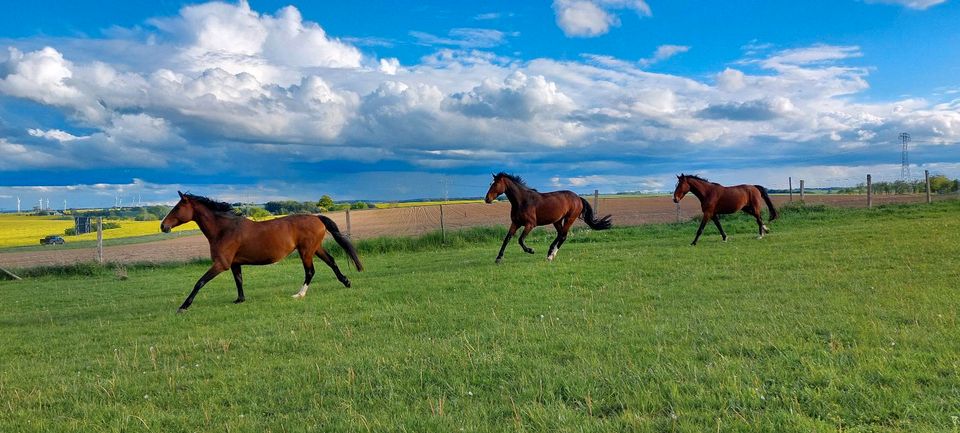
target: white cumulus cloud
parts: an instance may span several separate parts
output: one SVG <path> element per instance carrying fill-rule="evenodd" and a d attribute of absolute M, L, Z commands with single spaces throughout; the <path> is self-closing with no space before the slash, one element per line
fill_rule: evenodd
<path fill-rule="evenodd" d="M 611 27 L 615 27 L 620 25 L 619 17 L 612 11 L 624 9 L 634 10 L 639 16 L 649 16 L 653 13 L 644 0 L 555 0 L 553 4 L 557 23 L 566 36 L 573 37 L 594 37 L 607 33 Z"/>

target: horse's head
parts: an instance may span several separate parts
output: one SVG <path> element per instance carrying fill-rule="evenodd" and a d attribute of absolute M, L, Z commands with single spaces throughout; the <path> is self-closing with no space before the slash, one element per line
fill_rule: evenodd
<path fill-rule="evenodd" d="M 173 228 L 193 220 L 194 216 L 194 208 L 189 197 L 178 191 L 180 198 L 180 200 L 166 216 L 162 221 L 160 227 L 162 232 L 169 233 Z"/>
<path fill-rule="evenodd" d="M 673 199 L 674 203 L 678 203 L 689 191 L 690 193 L 690 187 L 687 176 L 683 174 L 677 175 L 678 182 L 673 195 Z"/>
<path fill-rule="evenodd" d="M 506 190 L 506 185 L 505 176 L 497 175 L 493 175 L 493 180 L 486 194 L 485 199 L 485 203 L 492 203 L 498 197 L 503 194 Z"/>

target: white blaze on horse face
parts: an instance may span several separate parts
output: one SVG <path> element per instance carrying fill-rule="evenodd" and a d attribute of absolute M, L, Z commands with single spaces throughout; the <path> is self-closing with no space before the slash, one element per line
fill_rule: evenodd
<path fill-rule="evenodd" d="M 291 297 L 296 298 L 304 298 L 309 287 L 307 284 L 304 284 L 298 293 L 295 294 Z"/>

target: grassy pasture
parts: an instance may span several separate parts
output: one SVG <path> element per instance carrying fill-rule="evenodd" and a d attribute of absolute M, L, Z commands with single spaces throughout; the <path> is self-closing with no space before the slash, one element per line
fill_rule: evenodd
<path fill-rule="evenodd" d="M 245 268 L 247 303 L 235 306 L 232 277 L 222 274 L 203 289 L 187 315 L 173 313 L 207 265 L 127 267 L 127 279 L 118 279 L 113 270 L 78 266 L 61 274 L 0 283 L 0 431 L 353 431 L 589 431 L 785 431 L 957 431 L 960 417 L 960 338 L 957 258 L 960 253 L 960 202 L 953 202 L 859 210 L 811 208 L 786 211 L 766 240 L 754 240 L 755 225 L 743 217 L 726 218 L 727 244 L 710 225 L 696 248 L 688 246 L 697 225 L 693 222 L 575 233 L 552 264 L 543 259 L 553 233 L 539 229 L 528 239 L 537 256 L 525 255 L 512 243 L 501 266 L 492 264 L 499 242 L 489 237 L 442 250 L 423 243 L 411 251 L 364 254 L 365 273 L 345 270 L 354 288 L 342 288 L 322 263 L 306 300 L 290 299 L 303 278 L 297 259 L 270 266 Z M 362 250 L 390 250 L 385 243 L 370 241 Z"/>
<path fill-rule="evenodd" d="M 94 226 L 94 232 L 76 236 L 64 236 L 64 229 L 75 227 L 73 220 L 55 216 L 43 216 L 4 214 L 0 214 L 0 248 L 28 246 L 38 246 L 40 238 L 49 235 L 62 235 L 68 244 L 86 241 L 95 241 L 97 236 Z M 120 224 L 119 228 L 104 230 L 104 240 L 154 235 L 159 232 L 159 221 L 144 221 L 120 220 L 118 221 L 109 221 Z M 186 231 L 199 229 L 194 222 L 190 222 L 174 229 L 174 231 Z M 50 248 L 58 248 L 54 246 L 46 246 Z"/>

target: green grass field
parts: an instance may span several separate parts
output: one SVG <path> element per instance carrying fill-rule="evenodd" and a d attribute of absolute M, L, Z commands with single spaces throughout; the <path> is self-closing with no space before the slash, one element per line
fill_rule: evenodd
<path fill-rule="evenodd" d="M 246 304 L 232 305 L 236 292 L 228 272 L 204 287 L 187 315 L 173 313 L 207 265 L 128 267 L 123 281 L 110 269 L 78 267 L 65 273 L 0 283 L 0 431 L 223 431 L 278 432 L 639 431 L 662 432 L 957 431 L 960 426 L 960 308 L 958 261 L 960 250 L 960 201 L 865 210 L 802 209 L 786 211 L 767 239 L 755 240 L 754 226 L 743 217 L 724 220 L 732 239 L 725 244 L 711 225 L 697 247 L 690 247 L 695 222 L 574 233 L 553 264 L 543 260 L 552 234 L 538 229 L 527 243 L 538 251 L 531 257 L 512 243 L 501 266 L 492 264 L 499 242 L 491 238 L 454 247 L 362 255 L 367 272 L 346 271 L 354 288 L 343 288 L 322 264 L 305 300 L 290 299 L 303 278 L 298 259 L 271 266 L 245 268 Z"/>

